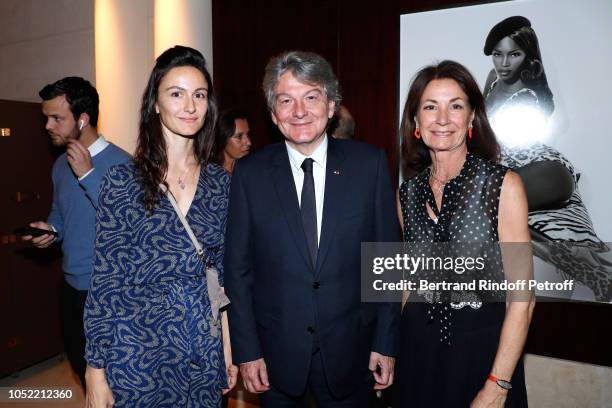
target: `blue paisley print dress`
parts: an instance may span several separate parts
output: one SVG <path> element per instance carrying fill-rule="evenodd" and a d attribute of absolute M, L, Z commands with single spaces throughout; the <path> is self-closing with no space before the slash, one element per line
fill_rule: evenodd
<path fill-rule="evenodd" d="M 147 214 L 143 204 L 143 191 L 136 176 L 133 162 L 112 167 L 102 182 L 97 217 L 94 268 L 91 285 L 85 308 L 86 359 L 91 367 L 104 369 L 118 407 L 219 407 L 221 403 L 221 389 L 227 386 L 221 335 L 213 337 L 210 332 L 211 306 L 208 297 L 204 266 L 171 204 L 164 195 L 152 214 Z M 230 177 L 219 165 L 209 164 L 200 174 L 194 199 L 186 217 L 200 244 L 205 248 L 208 261 L 217 267 L 221 287 L 223 283 L 222 259 Z"/>

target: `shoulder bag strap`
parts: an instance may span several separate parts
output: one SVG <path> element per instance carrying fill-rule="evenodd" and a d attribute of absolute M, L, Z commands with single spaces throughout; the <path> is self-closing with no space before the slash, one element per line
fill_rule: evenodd
<path fill-rule="evenodd" d="M 219 314 L 219 310 L 229 304 L 230 302 L 219 284 L 218 276 L 218 272 L 214 266 L 209 265 L 206 261 L 205 253 L 203 249 L 189 225 L 185 217 L 182 213 L 175 198 L 168 188 L 164 184 L 160 184 L 160 188 L 165 193 L 182 223 L 200 258 L 205 266 L 208 294 L 212 310 L 211 333 L 215 338 L 218 334 Z"/>

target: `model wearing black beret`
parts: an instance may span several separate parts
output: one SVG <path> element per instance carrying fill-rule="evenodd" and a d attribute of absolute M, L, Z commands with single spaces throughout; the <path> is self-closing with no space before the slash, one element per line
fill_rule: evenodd
<path fill-rule="evenodd" d="M 492 54 L 492 51 L 495 46 L 500 40 L 523 27 L 531 27 L 531 22 L 526 18 L 522 16 L 512 16 L 503 20 L 494 26 L 490 31 L 486 39 L 484 49 L 484 54 L 488 56 Z"/>

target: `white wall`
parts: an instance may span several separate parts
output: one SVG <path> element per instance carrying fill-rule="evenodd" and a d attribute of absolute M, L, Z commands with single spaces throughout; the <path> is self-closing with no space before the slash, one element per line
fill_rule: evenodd
<path fill-rule="evenodd" d="M 191 47 L 200 51 L 205 57 L 210 74 L 213 75 L 212 10 L 212 0 L 154 0 L 155 27 L 154 32 L 154 54 L 156 58 L 167 49 L 177 44 Z M 181 24 L 176 24 L 175 21 L 181 21 Z"/>
<path fill-rule="evenodd" d="M 94 37 L 94 0 L 1 0 L 0 5 L 0 99 L 39 102 L 38 91 L 45 85 L 63 77 L 71 75 L 84 77 L 95 84 Z"/>
<path fill-rule="evenodd" d="M 96 0 L 0 0 L 0 99 L 39 102 L 38 91 L 45 85 L 66 76 L 81 76 L 91 81 L 100 93 L 100 117 L 98 128 L 107 138 L 131 153 L 135 150 L 141 96 L 154 61 L 154 44 L 157 54 L 176 43 L 191 46 L 204 52 L 212 72 L 212 25 L 211 0 L 97 0 L 98 19 L 95 25 Z M 154 20 L 154 4 L 157 16 Z M 97 24 L 97 34 L 93 29 Z"/>
<path fill-rule="evenodd" d="M 153 9 L 151 0 L 95 0 L 95 43 L 96 77 L 97 89 L 100 96 L 100 120 L 98 129 L 106 138 L 132 154 L 136 148 L 142 95 L 154 62 L 153 55 Z"/>
<path fill-rule="evenodd" d="M 525 372 L 529 406 L 540 408 L 605 408 L 612 407 L 612 369 L 605 367 L 533 355 L 527 355 L 525 359 Z"/>

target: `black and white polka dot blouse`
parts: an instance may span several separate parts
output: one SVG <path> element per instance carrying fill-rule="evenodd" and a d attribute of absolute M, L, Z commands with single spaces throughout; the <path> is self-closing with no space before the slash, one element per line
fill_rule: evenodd
<path fill-rule="evenodd" d="M 468 153 L 464 164 L 458 176 L 450 180 L 444 188 L 440 209 L 438 209 L 429 183 L 430 169 L 426 169 L 411 179 L 402 183 L 399 194 L 404 224 L 404 242 L 454 242 L 499 241 L 497 228 L 499 200 L 504 177 L 508 168 L 480 158 Z M 427 212 L 426 203 L 430 205 L 438 220 L 434 221 Z"/>
<path fill-rule="evenodd" d="M 498 230 L 498 212 L 502 183 L 508 168 L 480 158 L 468 153 L 459 175 L 449 181 L 444 187 L 440 209 L 436 205 L 433 192 L 429 183 L 431 168 L 426 169 L 400 186 L 399 195 L 404 224 L 404 241 L 408 243 L 470 243 L 468 250 L 473 252 L 476 247 L 481 252 L 487 252 L 492 265 L 501 265 L 501 259 L 498 249 L 490 244 L 499 241 Z M 440 324 L 440 341 L 450 346 L 451 342 L 452 309 L 461 309 L 467 305 L 478 310 L 482 303 L 476 293 L 418 293 L 423 296 L 428 304 L 426 320 L 437 320 Z M 429 271 L 429 275 L 423 275 L 427 278 L 437 280 L 456 280 L 462 277 L 446 270 L 446 275 L 439 275 L 440 271 Z M 489 268 L 480 278 L 491 278 L 500 277 L 495 273 L 501 269 Z M 456 257 L 462 251 L 461 247 L 453 244 L 452 249 Z M 432 219 L 428 213 L 426 204 L 428 203 L 438 220 Z M 463 276 L 466 280 L 471 277 Z M 441 250 L 436 247 L 435 251 Z"/>

